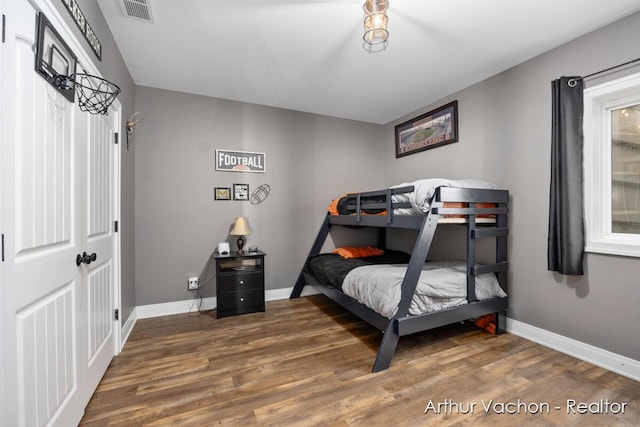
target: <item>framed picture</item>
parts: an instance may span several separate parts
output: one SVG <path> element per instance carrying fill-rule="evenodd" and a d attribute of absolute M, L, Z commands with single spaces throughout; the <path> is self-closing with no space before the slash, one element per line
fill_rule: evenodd
<path fill-rule="evenodd" d="M 419 116 L 413 119 L 395 126 L 395 138 L 396 158 L 397 158 L 456 142 L 458 141 L 458 117 L 457 100 L 443 106 Z"/>
<path fill-rule="evenodd" d="M 215 200 L 231 200 L 231 189 L 228 187 L 215 187 Z"/>
<path fill-rule="evenodd" d="M 234 200 L 247 201 L 249 200 L 249 185 L 247 184 L 233 184 L 234 198 Z"/>

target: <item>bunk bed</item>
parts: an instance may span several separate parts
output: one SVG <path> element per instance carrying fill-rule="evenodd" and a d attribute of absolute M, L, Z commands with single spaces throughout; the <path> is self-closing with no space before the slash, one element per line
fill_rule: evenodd
<path fill-rule="evenodd" d="M 458 181 L 435 179 L 417 181 L 381 190 L 348 194 L 333 202 L 324 220 L 291 293 L 290 298 L 299 298 L 306 284 L 311 286 L 384 333 L 372 370 L 376 372 L 389 368 L 399 337 L 422 331 L 495 313 L 497 335 L 506 330 L 506 312 L 508 305 L 507 289 L 508 191 L 492 185 L 476 185 L 479 181 L 462 180 Z M 423 286 L 422 278 L 431 274 L 424 270 L 437 227 L 443 224 L 463 224 L 466 228 L 466 260 L 462 262 L 464 300 L 427 310 L 415 310 L 416 288 Z M 322 267 L 313 266 L 318 259 L 329 256 L 319 253 L 333 225 L 357 227 L 373 227 L 377 229 L 377 247 L 384 250 L 385 256 L 345 259 L 346 266 L 332 267 L 333 271 L 323 274 Z M 372 271 L 369 280 L 385 285 L 384 278 L 376 280 L 376 264 L 390 265 L 399 261 L 403 272 L 398 285 L 397 306 L 386 312 L 351 295 L 358 297 L 357 292 L 347 295 L 342 285 L 329 277 L 338 276 L 338 282 L 361 266 Z M 393 251 L 386 249 L 386 231 L 390 228 L 418 229 L 417 237 L 411 254 L 404 260 Z M 476 240 L 495 238 L 495 263 L 481 265 L 476 262 Z M 499 289 L 489 295 L 476 286 L 480 276 L 494 278 Z"/>

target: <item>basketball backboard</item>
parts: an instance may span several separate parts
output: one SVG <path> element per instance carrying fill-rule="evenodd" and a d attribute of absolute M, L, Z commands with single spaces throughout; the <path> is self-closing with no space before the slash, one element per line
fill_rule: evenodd
<path fill-rule="evenodd" d="M 76 71 L 77 58 L 52 25 L 43 13 L 38 13 L 38 19 L 36 49 L 35 70 L 40 74 L 66 98 L 71 102 L 74 102 L 75 91 L 73 78 L 67 78 L 73 75 Z"/>

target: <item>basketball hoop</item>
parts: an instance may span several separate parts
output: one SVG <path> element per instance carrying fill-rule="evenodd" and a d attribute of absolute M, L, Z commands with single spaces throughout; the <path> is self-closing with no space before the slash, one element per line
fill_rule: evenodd
<path fill-rule="evenodd" d="M 109 106 L 112 104 L 121 90 L 117 85 L 103 78 L 88 74 L 82 73 L 77 73 L 68 77 L 70 80 L 74 80 L 75 87 L 78 98 L 78 104 L 81 111 L 86 111 L 92 114 L 100 114 L 107 115 Z"/>
<path fill-rule="evenodd" d="M 109 106 L 112 104 L 121 90 L 117 85 L 103 78 L 85 73 L 75 73 L 68 76 L 58 75 L 54 77 L 54 85 L 60 90 L 73 91 L 75 86 L 75 92 L 78 97 L 78 104 L 81 111 L 85 111 L 94 114 L 100 114 L 107 115 Z"/>
<path fill-rule="evenodd" d="M 80 110 L 95 114 L 107 115 L 109 107 L 121 91 L 117 85 L 103 78 L 85 73 L 76 73 L 77 59 L 75 55 L 43 13 L 38 13 L 38 28 L 36 46 L 35 70 L 70 102 L 74 102 L 76 92 L 78 96 L 78 103 Z"/>

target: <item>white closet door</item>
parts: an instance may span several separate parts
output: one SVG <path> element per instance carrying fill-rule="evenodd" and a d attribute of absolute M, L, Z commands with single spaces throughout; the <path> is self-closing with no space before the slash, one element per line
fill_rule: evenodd
<path fill-rule="evenodd" d="M 34 71 L 34 52 L 36 12 L 27 0 L 12 0 L 3 4 L 6 17 L 5 42 L 2 46 L 2 80 L 1 133 L 2 143 L 1 222 L 4 241 L 4 261 L 2 265 L 2 309 L 4 384 L 5 405 L 0 424 L 16 426 L 77 425 L 94 390 L 115 352 L 113 315 L 114 303 L 113 167 L 113 123 L 103 116 L 92 116 L 79 110 Z M 76 266 L 76 256 L 84 252 L 97 254 L 96 262 Z"/>
<path fill-rule="evenodd" d="M 113 284 L 117 274 L 114 255 L 115 251 L 114 206 L 114 186 L 113 165 L 118 146 L 114 143 L 115 137 L 115 127 L 111 116 L 83 114 L 87 121 L 86 156 L 84 163 L 86 166 L 85 183 L 82 200 L 86 207 L 84 215 L 83 239 L 85 243 L 85 250 L 88 255 L 96 254 L 96 259 L 86 266 L 86 287 L 85 304 L 88 310 L 86 314 L 87 335 L 87 393 L 92 394 L 114 355 L 115 335 L 114 311 L 115 301 L 114 288 Z"/>

